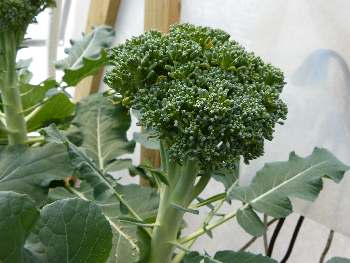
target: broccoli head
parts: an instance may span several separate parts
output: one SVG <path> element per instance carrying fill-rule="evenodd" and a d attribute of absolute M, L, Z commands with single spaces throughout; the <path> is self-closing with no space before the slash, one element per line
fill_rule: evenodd
<path fill-rule="evenodd" d="M 264 154 L 264 139 L 272 140 L 275 124 L 280 123 L 286 118 L 287 107 L 279 97 L 285 83 L 283 74 L 278 68 L 263 62 L 261 58 L 247 51 L 236 42 L 230 39 L 229 35 L 221 30 L 187 24 L 179 24 L 171 27 L 169 33 L 164 35 L 158 32 L 152 31 L 127 41 L 123 44 L 110 50 L 109 61 L 112 67 L 105 77 L 105 82 L 123 96 L 123 104 L 141 112 L 140 124 L 155 131 L 161 140 L 165 140 L 169 146 L 168 152 L 171 159 L 181 163 L 187 158 L 196 158 L 204 169 L 214 169 L 232 166 L 242 155 L 247 162 Z"/>
<path fill-rule="evenodd" d="M 46 8 L 55 5 L 55 0 L 0 0 L 0 32 L 11 31 L 25 31 L 27 27 L 30 23 L 35 22 L 35 17 L 42 11 Z"/>

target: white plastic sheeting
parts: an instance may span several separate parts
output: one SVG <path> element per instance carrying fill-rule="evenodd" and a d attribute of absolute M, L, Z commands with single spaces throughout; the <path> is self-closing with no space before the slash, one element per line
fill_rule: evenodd
<path fill-rule="evenodd" d="M 309 155 L 315 146 L 325 147 L 331 150 L 342 160 L 350 164 L 350 119 L 347 115 L 350 111 L 350 74 L 347 62 L 350 62 L 350 28 L 349 1 L 334 1 L 330 2 L 325 0 L 312 1 L 298 0 L 289 1 L 267 0 L 262 1 L 254 0 L 228 1 L 192 1 L 184 1 L 183 14 L 183 20 L 198 24 L 220 27 L 231 33 L 232 37 L 240 42 L 265 60 L 279 67 L 285 72 L 287 84 L 283 93 L 283 98 L 287 103 L 289 111 L 288 118 L 285 125 L 277 127 L 274 141 L 266 143 L 266 154 L 242 169 L 241 178 L 242 183 L 248 183 L 258 169 L 267 161 L 286 160 L 290 151 L 294 150 L 301 155 Z M 317 221 L 350 236 L 350 225 L 348 219 L 350 215 L 350 178 L 346 178 L 339 186 L 329 181 L 325 184 L 325 188 L 317 202 L 313 204 L 299 201 L 295 202 L 296 210 Z M 193 12 L 195 4 L 202 7 Z"/>

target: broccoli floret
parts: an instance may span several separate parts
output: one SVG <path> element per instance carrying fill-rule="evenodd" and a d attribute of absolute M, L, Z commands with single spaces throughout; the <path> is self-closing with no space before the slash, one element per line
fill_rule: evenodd
<path fill-rule="evenodd" d="M 55 5 L 55 0 L 0 0 L 0 32 L 11 31 L 25 31 L 29 24 L 35 22 L 35 17 L 42 11 L 46 8 Z"/>
<path fill-rule="evenodd" d="M 105 82 L 123 96 L 125 105 L 141 112 L 140 124 L 156 131 L 160 139 L 167 141 L 170 158 L 180 163 L 189 158 L 196 158 L 204 169 L 214 169 L 232 166 L 242 155 L 247 162 L 264 154 L 264 139 L 272 140 L 275 125 L 285 119 L 287 114 L 287 107 L 279 97 L 285 84 L 283 74 L 278 68 L 263 62 L 261 58 L 247 51 L 236 42 L 230 39 L 228 34 L 221 30 L 187 24 L 173 25 L 168 34 L 163 35 L 159 32 L 151 31 L 127 41 L 123 44 L 110 50 L 109 61 L 112 67 L 105 77 Z"/>

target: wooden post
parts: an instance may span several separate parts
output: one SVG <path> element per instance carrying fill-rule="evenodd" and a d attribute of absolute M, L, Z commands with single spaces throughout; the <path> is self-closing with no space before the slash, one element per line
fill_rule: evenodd
<path fill-rule="evenodd" d="M 144 30 L 147 31 L 152 29 L 157 30 L 164 33 L 168 32 L 169 27 L 171 24 L 178 23 L 180 19 L 181 7 L 181 0 L 145 0 Z"/>
<path fill-rule="evenodd" d="M 168 32 L 169 27 L 171 24 L 178 23 L 180 19 L 181 5 L 181 0 L 145 0 L 144 27 L 145 31 L 152 30 L 157 30 L 164 33 Z M 147 149 L 141 146 L 141 162 L 146 160 L 150 162 L 155 167 L 160 167 L 160 156 L 159 151 Z M 147 181 L 141 178 L 141 185 L 148 185 Z"/>
<path fill-rule="evenodd" d="M 120 4 L 120 0 L 91 0 L 90 4 L 89 11 L 88 19 L 86 27 L 86 33 L 90 32 L 94 26 L 103 25 L 108 25 L 114 27 L 116 20 Z M 88 77 L 81 81 L 77 86 L 75 92 L 75 100 L 78 101 L 92 93 L 97 92 L 103 75 L 103 68 L 98 73 L 93 76 Z"/>

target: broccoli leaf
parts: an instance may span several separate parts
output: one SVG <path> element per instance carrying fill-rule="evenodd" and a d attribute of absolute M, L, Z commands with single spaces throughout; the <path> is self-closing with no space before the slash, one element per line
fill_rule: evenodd
<path fill-rule="evenodd" d="M 255 211 L 261 212 L 276 218 L 280 218 L 288 216 L 292 211 L 292 204 L 289 198 L 295 197 L 311 201 L 315 200 L 322 188 L 322 178 L 328 178 L 338 183 L 348 169 L 350 168 L 341 162 L 331 153 L 327 149 L 315 148 L 312 154 L 304 158 L 299 157 L 293 152 L 291 153 L 288 161 L 269 163 L 264 166 L 257 174 L 250 185 L 245 187 L 233 187 L 228 194 L 230 199 L 236 199 L 246 203 L 238 212 L 238 221 L 243 228 L 249 233 L 253 235 L 259 235 L 263 233 L 262 223 Z"/>
<path fill-rule="evenodd" d="M 12 192 L 0 192 L 0 233 L 1 231 L 0 240 L 0 261 L 4 263 L 17 263 L 26 262 L 27 258 L 31 258 L 31 253 L 24 248 L 24 244 L 36 222 L 39 216 L 39 212 L 36 208 L 34 202 L 25 195 L 19 194 Z"/>
<path fill-rule="evenodd" d="M 61 92 L 49 98 L 27 116 L 27 127 L 28 131 L 35 131 L 39 129 L 47 126 L 53 123 L 59 124 L 72 117 L 75 109 L 75 105 L 65 94 Z"/>
<path fill-rule="evenodd" d="M 64 70 L 64 74 L 63 79 L 69 86 L 74 86 L 78 84 L 82 79 L 88 76 L 96 73 L 105 63 L 107 59 L 107 55 L 104 49 L 109 47 L 111 45 L 115 35 L 115 33 L 111 27 L 101 26 L 96 28 L 90 33 L 84 36 L 81 40 L 77 41 L 71 41 L 73 46 L 65 51 L 68 55 L 65 59 L 61 60 L 56 63 L 56 68 L 59 69 Z"/>
<path fill-rule="evenodd" d="M 57 263 L 62 262 L 105 262 L 110 252 L 112 241 L 112 233 L 108 222 L 102 214 L 98 206 L 91 202 L 78 199 L 79 198 L 60 200 L 44 207 L 40 212 L 35 208 L 35 204 L 27 196 L 11 192 L 0 192 L 0 206 L 1 210 L 0 219 L 0 227 L 1 231 L 0 240 L 0 261 L 6 263 L 39 262 Z"/>
<path fill-rule="evenodd" d="M 78 197 L 84 200 L 90 200 L 95 202 L 100 207 L 111 226 L 113 233 L 113 246 L 109 258 L 107 262 L 112 263 L 124 263 L 135 262 L 140 259 L 142 247 L 138 235 L 138 227 L 118 220 L 123 217 L 122 205 L 111 191 L 107 191 L 97 199 L 95 199 L 92 187 L 83 181 L 79 187 L 75 187 L 71 193 L 63 188 L 55 188 L 50 193 L 51 200 L 55 200 L 70 197 Z M 143 220 L 152 220 L 155 218 L 157 210 L 159 198 L 155 191 L 151 188 L 146 188 L 136 185 L 126 185 L 128 186 L 117 185 L 116 190 L 123 195 L 124 198 L 133 209 L 140 215 Z"/>
<path fill-rule="evenodd" d="M 78 127 L 82 135 L 83 139 L 82 147 L 86 150 L 86 154 L 91 158 L 92 158 L 102 172 L 120 170 L 120 168 L 128 168 L 131 164 L 131 160 L 115 159 L 121 155 L 133 152 L 135 144 L 133 141 L 128 141 L 126 134 L 130 126 L 131 120 L 127 110 L 119 104 L 114 105 L 114 104 L 101 94 L 96 94 L 90 96 L 82 101 L 77 106 L 76 115 L 73 124 Z"/>
<path fill-rule="evenodd" d="M 350 259 L 342 258 L 339 257 L 335 257 L 326 262 L 329 263 L 350 263 Z"/>
<path fill-rule="evenodd" d="M 203 263 L 201 262 L 208 263 L 251 263 L 276 263 L 278 262 L 270 258 L 262 256 L 263 255 L 256 255 L 251 253 L 245 252 L 222 251 L 220 251 L 216 253 L 214 257 L 211 257 L 207 255 L 203 255 L 197 252 L 191 252 L 185 256 L 182 262 L 185 263 Z"/>
<path fill-rule="evenodd" d="M 56 180 L 62 180 L 66 177 L 71 175 L 72 170 L 66 149 L 63 145 L 55 144 L 47 144 L 41 147 L 31 148 L 24 149 L 25 147 L 18 146 L 5 148 L 0 153 L 0 191 L 13 191 L 24 194 L 28 194 L 39 206 L 43 205 L 47 196 L 50 184 L 52 182 Z"/>
<path fill-rule="evenodd" d="M 48 79 L 37 85 L 26 83 L 20 81 L 19 84 L 20 88 L 23 111 L 27 114 L 34 110 L 36 107 L 43 103 L 44 99 L 47 97 L 46 95 L 48 91 L 57 87 L 58 83 L 54 80 Z"/>

